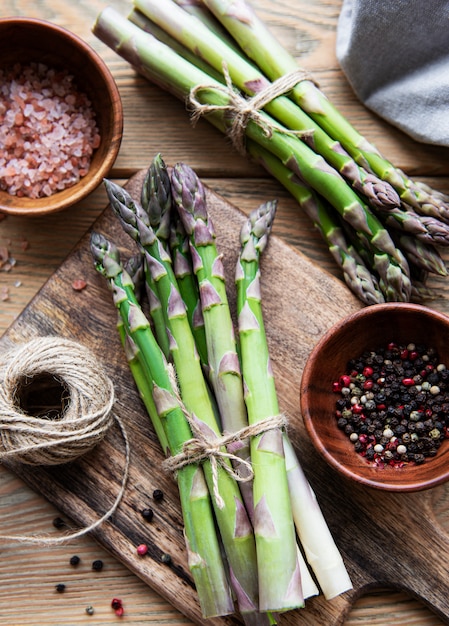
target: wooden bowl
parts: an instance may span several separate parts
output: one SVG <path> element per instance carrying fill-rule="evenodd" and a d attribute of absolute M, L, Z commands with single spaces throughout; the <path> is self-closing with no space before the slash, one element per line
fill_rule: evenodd
<path fill-rule="evenodd" d="M 51 68 L 65 70 L 74 77 L 74 82 L 78 90 L 85 93 L 90 100 L 96 116 L 96 121 L 101 137 L 101 143 L 94 152 L 88 173 L 77 183 L 48 197 L 35 199 L 12 195 L 4 191 L 0 191 L 0 211 L 9 214 L 30 216 L 41 216 L 64 209 L 80 201 L 95 189 L 107 175 L 117 156 L 121 143 L 123 127 L 123 112 L 119 91 L 109 70 L 97 53 L 79 37 L 63 28 L 46 21 L 30 18 L 12 17 L 0 19 L 0 66 L 4 68 L 10 67 L 17 62 L 24 64 L 39 61 Z"/>
<path fill-rule="evenodd" d="M 400 492 L 418 491 L 441 484 L 449 478 L 449 439 L 444 440 L 435 457 L 427 457 L 423 464 L 408 463 L 403 467 L 377 467 L 355 451 L 353 444 L 342 430 L 338 428 L 335 413 L 337 396 L 332 389 L 333 384 L 347 369 L 348 360 L 359 356 L 366 350 L 375 350 L 391 341 L 406 345 L 410 343 L 421 344 L 437 349 L 440 362 L 449 366 L 449 317 L 421 305 L 397 303 L 389 303 L 366 307 L 344 319 L 326 333 L 312 351 L 305 366 L 301 382 L 301 410 L 307 431 L 315 447 L 328 463 L 342 475 L 361 484 L 378 489 Z"/>

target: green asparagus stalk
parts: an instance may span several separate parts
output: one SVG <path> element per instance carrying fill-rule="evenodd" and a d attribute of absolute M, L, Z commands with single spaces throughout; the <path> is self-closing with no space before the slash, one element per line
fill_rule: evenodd
<path fill-rule="evenodd" d="M 207 344 L 209 377 L 218 404 L 224 432 L 234 433 L 246 427 L 248 423 L 243 390 L 239 359 L 226 289 L 224 273 L 221 258 L 216 246 L 215 233 L 208 211 L 204 187 L 195 172 L 187 164 L 177 163 L 172 170 L 172 181 L 173 199 L 182 223 L 190 241 L 193 267 L 199 287 Z M 250 516 L 253 510 L 252 493 L 252 485 L 243 483 L 240 487 Z M 250 456 L 248 441 L 242 441 L 240 447 L 234 451 L 240 458 L 247 460 Z M 245 473 L 245 467 L 241 466 L 240 470 Z"/>
<path fill-rule="evenodd" d="M 257 161 L 284 186 L 297 201 L 299 205 L 309 217 L 321 234 L 338 266 L 341 268 L 345 282 L 351 290 L 364 304 L 369 305 L 384 302 L 385 298 L 379 288 L 378 282 L 357 253 L 349 243 L 338 219 L 333 210 L 315 193 L 298 178 L 277 158 L 254 142 L 248 140 L 247 148 L 252 157 Z"/>
<path fill-rule="evenodd" d="M 166 165 L 160 153 L 158 153 L 152 160 L 144 178 L 141 191 L 141 206 L 147 213 L 149 218 L 149 222 L 157 237 L 164 242 L 168 242 L 170 236 L 170 232 L 172 208 L 172 200 L 170 179 Z"/>
<path fill-rule="evenodd" d="M 266 236 L 264 232 L 271 208 L 269 204 L 255 211 L 242 230 L 242 240 L 244 245 L 236 274 L 240 338 L 242 349 L 242 367 L 249 398 L 255 409 L 268 415 L 270 409 L 278 410 L 274 379 L 269 364 L 269 355 L 263 320 L 260 291 L 260 256 L 266 244 Z M 308 562 L 311 566 L 326 598 L 329 599 L 353 587 L 340 554 L 333 539 L 320 508 L 300 465 L 288 436 L 284 431 L 282 440 L 288 488 L 295 526 Z M 248 360 L 248 369 L 250 380 L 254 379 L 254 384 L 249 384 L 245 372 L 245 356 Z"/>
<path fill-rule="evenodd" d="M 296 551 L 296 538 L 291 506 L 283 446 L 283 432 L 281 427 L 277 426 L 251 438 L 251 455 L 254 471 L 254 523 L 259 571 L 259 580 L 262 608 L 280 611 L 303 605 L 299 564 Z M 279 417 L 280 413 L 262 317 L 259 277 L 259 257 L 266 245 L 276 209 L 276 202 L 267 202 L 252 212 L 241 231 L 241 250 L 236 272 L 238 324 L 245 391 L 245 402 L 247 407 L 249 424 L 253 425 L 262 420 Z"/>
<path fill-rule="evenodd" d="M 183 301 L 180 295 L 169 257 L 150 226 L 147 216 L 138 202 L 134 201 L 127 191 L 111 181 L 106 180 L 105 184 L 110 202 L 124 229 L 141 248 L 156 283 L 170 336 L 170 348 L 184 405 L 191 415 L 197 428 L 209 439 L 218 439 L 221 434 L 199 359 Z M 217 487 L 220 498 L 213 498 L 214 509 L 231 573 L 232 584 L 242 613 L 257 612 L 259 603 L 254 534 L 237 484 L 234 478 L 220 465 L 215 476 L 209 459 L 203 465 L 206 479 L 210 492 L 214 494 Z"/>
<path fill-rule="evenodd" d="M 189 50 L 151 20 L 134 6 L 127 19 L 144 31 L 148 33 L 161 42 L 165 44 L 190 63 L 200 69 L 204 72 L 213 76 L 218 82 L 224 82 L 223 73 L 215 71 L 207 62 Z"/>
<path fill-rule="evenodd" d="M 121 317 L 126 332 L 133 340 L 138 349 L 137 354 L 141 367 L 152 382 L 152 394 L 172 455 L 181 452 L 183 444 L 191 439 L 192 435 L 189 425 L 174 393 L 167 363 L 134 294 L 132 279 L 123 269 L 117 248 L 100 234 L 93 231 L 91 238 L 91 249 L 96 269 L 106 278 L 113 295 L 113 299 Z M 193 576 L 204 616 L 209 617 L 229 614 L 233 612 L 234 608 L 221 555 L 220 545 L 216 534 L 214 515 L 202 468 L 198 464 L 192 463 L 178 470 L 177 476 L 190 569 Z"/>
<path fill-rule="evenodd" d="M 354 250 L 363 261 L 371 270 L 372 274 L 377 277 L 380 290 L 384 296 L 386 302 L 397 301 L 397 291 L 403 287 L 404 277 L 399 268 L 390 263 L 388 256 L 380 252 L 374 253 L 369 247 L 359 236 L 342 221 L 341 222 L 342 226 Z M 408 296 L 411 300 L 412 288 L 411 275 L 408 279 Z M 407 262 L 407 267 L 410 269 Z"/>
<path fill-rule="evenodd" d="M 391 272 L 396 279 L 390 290 L 390 296 L 399 301 L 408 301 L 411 290 L 407 264 L 401 252 L 396 249 L 387 231 L 340 176 L 323 159 L 297 138 L 288 135 L 288 129 L 279 127 L 267 114 L 260 112 L 258 122 L 251 118 L 245 128 L 246 137 L 252 139 L 276 155 L 293 171 L 326 198 L 363 238 L 364 245 L 368 246 L 374 255 L 384 256 L 386 260 L 383 269 L 385 281 Z M 223 86 L 178 55 L 172 50 L 122 17 L 109 7 L 99 15 L 93 29 L 95 34 L 109 46 L 130 62 L 139 72 L 177 97 L 183 99 L 190 95 L 192 90 L 197 89 L 197 99 L 203 104 L 214 107 L 207 115 L 207 119 L 224 133 L 229 127 L 229 108 L 232 104 L 231 94 L 223 92 Z M 272 130 L 267 136 L 266 127 Z"/>
<path fill-rule="evenodd" d="M 404 252 L 410 264 L 420 268 L 426 272 L 438 275 L 444 277 L 448 275 L 448 270 L 437 248 L 431 244 L 427 243 L 405 233 L 398 233 L 395 237 L 398 244 Z"/>
<path fill-rule="evenodd" d="M 217 71 L 222 71 L 224 60 L 234 85 L 251 97 L 270 86 L 263 74 L 258 70 L 199 19 L 181 8 L 172 0 L 134 0 L 135 7 L 192 52 L 209 63 Z M 367 173 L 354 162 L 352 158 L 309 117 L 286 96 L 279 96 L 266 103 L 264 109 L 285 126 L 292 130 L 302 131 L 302 140 L 317 152 L 347 180 L 359 192 L 365 195 L 374 206 L 378 204 L 386 207 L 397 206 L 400 202 L 397 194 L 390 185 Z"/>
<path fill-rule="evenodd" d="M 144 181 L 141 194 L 141 206 L 148 213 L 150 225 L 158 238 L 165 246 L 172 256 L 173 267 L 180 293 L 187 310 L 187 314 L 200 358 L 202 365 L 207 366 L 207 351 L 203 319 L 199 299 L 198 288 L 193 273 L 189 251 L 188 239 L 177 215 L 173 210 L 173 203 L 170 177 L 165 163 L 161 155 L 157 154 L 152 161 Z M 151 272 L 148 272 L 148 282 L 152 282 Z M 161 311 L 162 318 L 164 319 L 163 311 Z M 166 336 L 165 325 L 164 330 Z"/>
<path fill-rule="evenodd" d="M 182 299 L 186 306 L 187 314 L 192 331 L 194 337 L 200 360 L 204 368 L 208 369 L 207 343 L 198 285 L 193 269 L 189 245 L 189 239 L 177 214 L 173 218 L 171 230 L 170 243 L 170 249 L 173 262 L 173 267 L 178 286 Z"/>
<path fill-rule="evenodd" d="M 141 357 L 139 360 L 139 349 L 131 337 L 127 332 L 121 316 L 118 317 L 117 329 L 119 334 L 127 361 L 137 389 L 146 409 L 162 449 L 165 455 L 169 455 L 170 449 L 169 444 L 153 398 L 152 383 L 150 378 L 146 375 L 141 363 Z"/>
<path fill-rule="evenodd" d="M 415 212 L 413 208 L 403 203 L 402 208 L 396 207 L 385 211 L 379 210 L 379 218 L 385 225 L 413 236 L 422 241 L 431 244 L 446 247 L 449 245 L 449 229 L 448 225 L 434 217 L 421 215 Z"/>
<path fill-rule="evenodd" d="M 160 155 L 156 155 L 146 173 L 141 192 L 141 204 L 148 214 L 152 225 L 160 235 L 162 240 L 167 239 L 170 220 L 171 198 L 169 194 L 170 188 L 166 186 L 162 170 L 165 166 Z M 144 259 L 142 258 L 145 278 L 145 288 L 149 305 L 149 310 L 157 340 L 166 358 L 169 358 L 169 342 L 162 310 L 155 285 Z"/>
<path fill-rule="evenodd" d="M 330 137 L 339 142 L 361 167 L 373 172 L 381 179 L 391 184 L 403 201 L 414 207 L 417 211 L 421 210 L 447 221 L 449 213 L 449 206 L 435 194 L 431 193 L 416 183 L 384 157 L 369 141 L 360 134 L 325 96 L 305 70 L 303 76 L 291 93 L 291 97 Z M 254 61 L 265 75 L 272 81 L 291 72 L 297 72 L 299 68 L 296 60 L 281 44 L 257 15 L 249 3 L 244 0 L 204 0 L 204 3 L 239 44 L 247 56 Z"/>
<path fill-rule="evenodd" d="M 123 320 L 118 313 L 117 328 L 128 364 L 140 396 L 150 418 L 162 449 L 165 455 L 170 454 L 170 447 L 162 424 L 153 399 L 152 390 L 152 379 L 146 374 L 139 357 L 139 350 L 130 333 L 128 333 Z M 135 294 L 138 302 L 140 302 L 138 294 L 141 290 L 142 283 L 144 280 L 144 272 L 141 254 L 129 258 L 124 265 L 124 269 L 132 281 L 134 294 Z"/>

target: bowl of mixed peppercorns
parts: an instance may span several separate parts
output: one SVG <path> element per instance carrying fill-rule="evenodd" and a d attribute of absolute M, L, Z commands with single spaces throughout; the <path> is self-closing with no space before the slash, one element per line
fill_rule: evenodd
<path fill-rule="evenodd" d="M 117 156 L 122 137 L 123 115 L 119 91 L 110 71 L 97 52 L 75 34 L 51 22 L 25 17 L 0 18 L 0 147 L 0 211 L 16 215 L 39 216 L 58 211 L 79 202 L 97 187 L 107 175 Z"/>
<path fill-rule="evenodd" d="M 310 354 L 304 369 L 301 384 L 301 409 L 305 425 L 312 442 L 328 463 L 343 475 L 367 486 L 392 491 L 417 491 L 441 484 L 449 478 L 449 316 L 421 305 L 404 303 L 388 303 L 366 307 L 339 322 L 324 335 Z"/>

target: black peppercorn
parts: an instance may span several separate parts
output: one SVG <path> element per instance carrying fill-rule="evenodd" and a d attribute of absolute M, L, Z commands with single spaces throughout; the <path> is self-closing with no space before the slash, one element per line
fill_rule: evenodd
<path fill-rule="evenodd" d="M 153 492 L 153 496 L 154 500 L 158 501 L 162 500 L 164 496 L 163 491 L 159 489 L 155 489 Z"/>
<path fill-rule="evenodd" d="M 56 517 L 53 521 L 53 526 L 58 529 L 65 527 L 65 521 L 60 517 Z"/>
<path fill-rule="evenodd" d="M 103 568 L 103 561 L 99 559 L 92 561 L 92 569 L 95 571 L 101 571 Z"/>
<path fill-rule="evenodd" d="M 142 517 L 148 522 L 152 520 L 154 516 L 154 513 L 152 509 L 150 508 L 146 508 L 141 511 L 141 513 Z"/>

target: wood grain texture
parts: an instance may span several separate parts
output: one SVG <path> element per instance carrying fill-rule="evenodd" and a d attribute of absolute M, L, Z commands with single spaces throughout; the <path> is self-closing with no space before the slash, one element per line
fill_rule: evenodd
<path fill-rule="evenodd" d="M 125 119 L 124 138 L 119 155 L 110 176 L 120 182 L 147 166 L 156 151 L 161 151 L 168 162 L 187 161 L 212 188 L 246 212 L 268 197 L 279 197 L 280 201 L 275 226 L 275 233 L 329 272 L 339 277 L 332 260 L 315 230 L 279 186 L 259 168 L 236 154 L 220 134 L 203 121 L 193 129 L 182 105 L 138 76 L 118 57 L 92 36 L 91 24 L 105 4 L 102 0 L 3 0 L 0 4 L 0 16 L 25 15 L 48 19 L 75 32 L 98 50 L 111 69 L 119 87 L 124 107 Z M 64 626 L 89 623 L 111 626 L 118 621 L 109 606 L 113 595 L 122 595 L 125 602 L 127 624 L 193 624 L 90 537 L 85 537 L 74 545 L 48 549 L 3 541 L 0 565 L 0 622 L 13 626 Z M 313 71 L 324 91 L 351 121 L 396 164 L 415 176 L 449 193 L 448 150 L 418 144 L 367 111 L 355 98 L 336 63 L 335 54 L 335 28 L 342 0 L 257 0 L 257 10 L 305 68 Z M 17 263 L 10 272 L 0 272 L 0 288 L 9 288 L 9 300 L 0 301 L 0 335 L 4 332 L 28 304 L 107 205 L 101 188 L 72 210 L 33 223 L 11 216 L 0 222 L 0 246 L 8 246 Z M 392 626 L 406 625 L 435 626 L 442 623 L 440 618 L 406 592 L 383 588 L 371 591 L 357 600 L 345 621 L 345 626 L 365 625 Z M 0 502 L 2 517 L 0 532 L 54 532 L 51 521 L 60 511 L 0 465 Z M 442 486 L 428 494 L 437 523 L 449 533 L 449 488 Z M 437 279 L 438 299 L 431 305 L 448 313 L 447 281 Z M 413 546 L 407 535 L 408 524 L 395 539 L 403 551 L 411 551 Z M 103 558 L 106 566 L 100 575 L 91 573 L 90 562 L 95 558 Z M 82 566 L 74 571 L 67 563 L 73 552 L 82 554 Z M 129 8 L 128 0 L 110 0 L 109 4 L 126 14 Z M 68 583 L 66 594 L 55 594 L 54 584 L 61 581 Z M 84 609 L 89 603 L 95 607 L 95 615 L 87 618 Z M 75 295 L 68 289 L 70 299 Z"/>
<path fill-rule="evenodd" d="M 302 370 L 309 353 L 323 333 L 346 315 L 360 309 L 360 304 L 337 279 L 324 272 L 275 236 L 263 260 L 263 292 L 268 336 L 280 401 L 280 408 L 289 416 L 291 437 L 347 564 L 355 589 L 327 603 L 322 596 L 308 600 L 307 609 L 300 614 L 301 623 L 313 625 L 320 622 L 331 626 L 342 623 L 354 599 L 371 587 L 385 584 L 401 588 L 418 596 L 449 622 L 449 606 L 439 587 L 449 542 L 435 524 L 426 495 L 420 494 L 419 507 L 415 497 L 371 492 L 340 478 L 318 456 L 307 437 L 299 411 L 299 388 Z M 89 238 L 87 234 L 1 339 L 3 349 L 36 336 L 54 335 L 74 338 L 93 349 L 104 364 L 115 385 L 118 399 L 115 409 L 124 423 L 131 443 L 132 457 L 129 484 L 123 501 L 110 523 L 91 533 L 104 547 L 195 623 L 238 624 L 234 618 L 202 620 L 188 569 L 176 485 L 161 469 L 162 454 L 137 396 L 114 328 L 116 316 L 107 287 L 93 268 L 89 247 Z M 6 464 L 33 488 L 39 491 L 77 524 L 86 525 L 112 503 L 123 473 L 123 442 L 118 428 L 112 428 L 103 443 L 79 461 L 55 468 L 29 468 L 20 464 Z M 208 192 L 209 206 L 217 231 L 217 243 L 223 255 L 231 306 L 235 311 L 233 281 L 242 213 L 214 193 Z M 93 227 L 116 242 L 127 255 L 135 250 L 108 208 Z M 424 531 L 424 537 L 410 556 L 396 553 L 395 544 L 397 531 L 410 522 L 409 539 Z M 163 490 L 165 497 L 157 508 L 157 521 L 149 527 L 139 514 L 155 487 Z M 89 286 L 82 292 L 73 296 L 72 278 L 82 268 Z M 142 176 L 143 171 L 126 186 L 138 198 Z M 149 555 L 143 559 L 136 555 L 136 546 L 143 541 L 149 545 Z M 297 612 L 290 612 L 281 617 L 280 624 L 294 624 L 298 617 Z M 168 568 L 160 559 L 165 552 L 172 556 L 174 562 Z M 379 519 L 378 509 L 385 512 Z"/>

